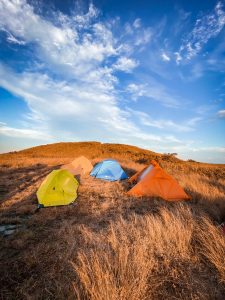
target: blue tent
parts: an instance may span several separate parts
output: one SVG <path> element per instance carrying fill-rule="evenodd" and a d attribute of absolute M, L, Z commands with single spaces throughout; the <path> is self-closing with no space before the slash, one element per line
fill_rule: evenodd
<path fill-rule="evenodd" d="M 124 171 L 121 167 L 119 163 L 115 160 L 109 159 L 105 160 L 104 160 L 95 165 L 93 169 L 90 174 L 92 176 L 97 178 L 102 179 L 109 181 L 113 181 L 127 179 L 128 177 Z"/>

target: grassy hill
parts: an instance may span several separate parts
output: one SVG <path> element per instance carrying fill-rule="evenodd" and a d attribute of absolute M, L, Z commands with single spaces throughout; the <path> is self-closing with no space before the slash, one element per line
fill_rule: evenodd
<path fill-rule="evenodd" d="M 146 161 L 157 158 L 161 157 L 161 155 L 157 153 L 139 148 L 134 146 L 119 144 L 111 144 L 96 142 L 70 142 L 66 143 L 59 143 L 39 146 L 19 151 L 12 152 L 0 155 L 0 162 L 12 163 L 14 166 L 17 160 L 17 164 L 22 163 L 26 163 L 29 159 L 33 163 L 44 161 L 55 163 L 63 163 L 71 161 L 75 157 L 82 155 L 86 156 L 90 159 L 101 157 L 106 158 L 113 156 L 117 158 L 129 159 L 137 162 L 137 161 L 141 160 Z"/>
<path fill-rule="evenodd" d="M 117 144 L 103 144 L 95 142 L 84 142 L 80 143 L 60 143 L 36 147 L 16 152 L 0 155 L 0 227 L 14 225 L 14 233 L 6 237 L 0 232 L 0 299 L 74 299 L 109 300 L 176 299 L 224 299 L 225 289 L 225 238 L 216 225 L 225 220 L 225 166 L 182 161 L 173 156 L 160 154 L 132 146 Z M 47 174 L 52 170 L 80 155 L 88 157 L 94 164 L 104 158 L 116 158 L 130 176 L 140 170 L 153 159 L 157 160 L 166 171 L 175 177 L 192 199 L 185 202 L 167 202 L 162 199 L 147 197 L 137 198 L 126 196 L 130 186 L 127 181 L 119 182 L 105 182 L 86 176 L 79 177 L 79 197 L 75 203 L 70 206 L 47 208 L 36 211 L 37 204 L 36 191 Z"/>

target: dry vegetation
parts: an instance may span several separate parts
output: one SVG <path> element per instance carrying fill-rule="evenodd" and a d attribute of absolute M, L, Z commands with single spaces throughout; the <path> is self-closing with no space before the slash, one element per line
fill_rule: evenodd
<path fill-rule="evenodd" d="M 1 299 L 83 299 L 99 300 L 186 299 L 224 299 L 225 291 L 225 238 L 216 225 L 225 219 L 225 166 L 204 164 L 193 162 L 184 162 L 168 155 L 162 155 L 130 146 L 93 143 L 61 143 L 53 145 L 42 146 L 14 153 L 0 155 L 0 224 L 16 224 L 18 229 L 15 233 L 7 237 L 0 236 L 0 293 Z M 75 203 L 69 206 L 42 209 L 36 213 L 37 201 L 35 193 L 46 174 L 63 163 L 68 163 L 80 154 L 87 156 L 94 163 L 104 158 L 109 157 L 118 159 L 129 175 L 139 170 L 153 158 L 157 160 L 168 173 L 172 174 L 192 197 L 191 201 L 176 203 L 169 203 L 160 199 L 145 197 L 140 198 L 128 197 L 125 193 L 129 187 L 127 182 L 105 182 L 88 177 L 80 177 L 79 197 Z"/>

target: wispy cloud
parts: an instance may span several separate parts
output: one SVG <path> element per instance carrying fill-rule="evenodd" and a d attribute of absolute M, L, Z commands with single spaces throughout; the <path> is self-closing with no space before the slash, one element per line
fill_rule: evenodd
<path fill-rule="evenodd" d="M 27 43 L 25 41 L 21 40 L 18 39 L 14 37 L 11 33 L 7 32 L 8 35 L 7 40 L 10 44 L 11 43 L 20 45 L 24 45 Z"/>
<path fill-rule="evenodd" d="M 137 100 L 138 98 L 146 95 L 147 91 L 146 86 L 145 84 L 140 84 L 132 83 L 128 85 L 126 89 L 128 93 L 130 93 L 132 96 L 133 100 Z"/>
<path fill-rule="evenodd" d="M 215 147 L 210 146 L 206 147 L 194 148 L 193 149 L 192 148 L 193 152 L 206 151 L 210 152 L 213 151 L 220 153 L 225 153 L 225 147 Z"/>
<path fill-rule="evenodd" d="M 137 46 L 145 45 L 145 44 L 149 43 L 153 34 L 152 30 L 149 28 L 144 29 L 142 28 L 138 33 L 134 42 L 134 45 Z"/>
<path fill-rule="evenodd" d="M 134 20 L 133 25 L 135 28 L 140 28 L 141 26 L 141 20 L 142 19 L 138 18 Z"/>
<path fill-rule="evenodd" d="M 166 131 L 183 132 L 187 132 L 194 131 L 196 126 L 202 119 L 201 117 L 197 117 L 191 118 L 179 123 L 172 120 L 164 119 L 158 119 L 144 112 L 138 111 L 130 110 L 132 113 L 138 117 L 141 124 L 145 126 L 151 127 L 163 130 L 164 132 Z"/>
<path fill-rule="evenodd" d="M 128 23 L 128 21 L 125 25 L 124 31 L 124 35 L 130 36 L 131 40 L 131 44 L 132 48 L 136 48 L 139 51 L 144 49 L 146 45 L 150 43 L 152 38 L 154 34 L 154 30 L 150 27 L 144 27 L 141 22 L 141 20 L 140 18 L 136 18 L 133 23 Z"/>
<path fill-rule="evenodd" d="M 220 33 L 223 28 L 225 24 L 225 13 L 222 2 L 218 2 L 214 9 L 214 11 L 197 19 L 195 23 L 194 27 L 190 33 L 184 39 L 179 49 L 176 53 L 175 51 L 176 61 L 178 64 L 184 59 L 190 60 L 200 52 L 205 44 L 212 38 L 216 37 Z"/>
<path fill-rule="evenodd" d="M 23 98 L 29 106 L 31 112 L 27 117 L 27 121 L 32 119 L 33 129 L 31 131 L 27 128 L 21 129 L 15 129 L 3 126 L 0 134 L 7 135 L 16 133 L 18 137 L 27 137 L 38 131 L 39 133 L 38 137 L 43 136 L 53 136 L 58 139 L 62 136 L 73 136 L 81 140 L 86 139 L 91 139 L 93 135 L 102 140 L 107 139 L 108 136 L 114 136 L 114 140 L 130 137 L 130 140 L 141 140 L 151 142 L 153 141 L 158 142 L 164 140 L 157 135 L 146 133 L 128 119 L 128 113 L 118 107 L 116 98 L 113 93 L 103 93 L 101 88 L 97 89 L 95 86 L 79 85 L 53 80 L 46 75 L 28 72 L 20 74 L 15 73 L 3 65 L 0 65 L 0 85 L 15 95 Z M 47 130 L 42 131 L 40 127 L 46 124 Z M 49 101 L 54 98 L 54 102 Z"/>
<path fill-rule="evenodd" d="M 169 56 L 165 53 L 163 52 L 161 56 L 163 61 L 166 61 L 167 62 L 171 60 Z"/>
<path fill-rule="evenodd" d="M 206 161 L 212 163 L 225 163 L 225 147 L 217 147 L 207 146 L 203 147 L 199 146 L 201 147 L 190 147 L 182 148 L 178 149 L 180 154 L 180 157 L 185 159 L 190 158 L 194 159 L 198 161 L 202 161 L 204 162 Z M 176 145 L 174 151 L 176 151 Z"/>
<path fill-rule="evenodd" d="M 40 140 L 48 140 L 48 141 L 53 138 L 48 133 L 42 132 L 39 131 L 41 130 L 30 129 L 18 128 L 14 128 L 9 126 L 8 127 L 6 123 L 0 122 L 0 135 L 4 135 L 10 137 L 35 139 Z"/>
<path fill-rule="evenodd" d="M 217 113 L 218 117 L 224 119 L 225 119 L 225 110 L 219 110 Z"/>
<path fill-rule="evenodd" d="M 150 100 L 155 101 L 161 104 L 166 107 L 171 107 L 175 108 L 180 106 L 181 102 L 176 95 L 174 95 L 167 90 L 164 85 L 163 85 L 151 77 L 148 78 L 148 83 L 143 84 L 131 83 L 127 86 L 127 92 L 131 94 L 132 98 L 136 101 L 138 98 L 143 97 L 147 98 Z"/>

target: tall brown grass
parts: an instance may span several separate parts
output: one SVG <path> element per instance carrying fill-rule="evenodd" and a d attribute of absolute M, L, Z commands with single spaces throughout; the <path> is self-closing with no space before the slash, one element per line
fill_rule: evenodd
<path fill-rule="evenodd" d="M 86 238 L 84 249 L 79 252 L 77 262 L 72 263 L 82 285 L 74 284 L 75 293 L 79 299 L 91 299 L 95 300 L 116 299 L 132 300 L 151 299 L 214 299 L 216 293 L 218 298 L 222 299 L 222 283 L 225 283 L 225 262 L 224 257 L 225 239 L 216 227 L 206 218 L 194 219 L 190 209 L 184 206 L 179 206 L 172 210 L 162 208 L 158 215 L 139 216 L 134 214 L 127 219 L 120 218 L 115 222 L 111 222 L 107 231 L 103 230 L 97 234 L 83 227 L 82 233 Z M 221 295 L 218 288 L 220 284 Z"/>

